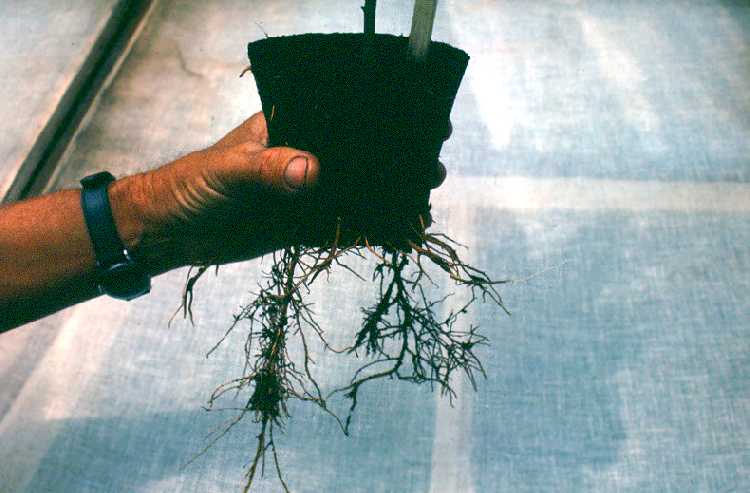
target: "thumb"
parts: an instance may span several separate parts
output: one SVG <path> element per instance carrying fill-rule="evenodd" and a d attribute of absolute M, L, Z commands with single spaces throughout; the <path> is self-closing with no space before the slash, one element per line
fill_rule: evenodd
<path fill-rule="evenodd" d="M 263 185 L 288 193 L 292 193 L 300 190 L 312 188 L 316 185 L 319 175 L 319 160 L 310 153 L 287 147 L 274 147 L 263 149 L 254 153 L 251 159 L 251 172 L 254 180 Z"/>

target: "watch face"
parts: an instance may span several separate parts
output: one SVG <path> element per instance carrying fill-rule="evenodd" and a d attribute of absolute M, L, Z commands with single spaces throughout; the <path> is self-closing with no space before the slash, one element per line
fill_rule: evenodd
<path fill-rule="evenodd" d="M 137 265 L 127 262 L 113 265 L 100 274 L 99 279 L 99 285 L 100 289 L 103 293 L 118 299 L 131 300 L 149 292 L 150 290 L 150 277 L 141 270 Z"/>

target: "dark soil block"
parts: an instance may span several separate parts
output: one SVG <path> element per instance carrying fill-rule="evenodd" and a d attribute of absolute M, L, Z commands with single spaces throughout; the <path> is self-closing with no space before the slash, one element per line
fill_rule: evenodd
<path fill-rule="evenodd" d="M 268 38 L 248 44 L 248 54 L 268 125 L 270 146 L 288 146 L 312 152 L 321 162 L 320 185 L 312 192 L 295 198 L 295 209 L 310 218 L 301 234 L 309 244 L 321 244 L 334 238 L 338 217 L 349 238 L 367 234 L 370 242 L 403 244 L 405 238 L 418 239 L 413 230 L 419 215 L 429 212 L 429 182 L 450 124 L 450 111 L 469 59 L 465 52 L 443 43 L 433 42 L 426 60 L 415 62 L 408 54 L 408 38 L 388 35 L 375 35 L 373 43 L 366 43 L 364 34 L 307 34 L 296 36 Z"/>

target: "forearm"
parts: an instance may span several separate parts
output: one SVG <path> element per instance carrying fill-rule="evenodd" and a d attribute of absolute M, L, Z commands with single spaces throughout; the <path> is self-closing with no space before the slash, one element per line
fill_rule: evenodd
<path fill-rule="evenodd" d="M 94 254 L 80 204 L 80 190 L 66 190 L 0 208 L 0 332 L 37 319 L 66 307 L 92 298 L 98 295 L 94 278 Z M 117 230 L 126 247 L 139 255 L 152 276 L 178 265 L 157 253 L 147 221 L 144 221 L 142 184 L 144 174 L 118 180 L 110 186 L 109 195 Z"/>

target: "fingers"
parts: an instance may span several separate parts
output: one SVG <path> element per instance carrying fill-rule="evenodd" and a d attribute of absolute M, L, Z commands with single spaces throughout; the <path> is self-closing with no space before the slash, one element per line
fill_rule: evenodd
<path fill-rule="evenodd" d="M 246 120 L 236 128 L 230 132 L 212 147 L 216 149 L 225 149 L 251 141 L 258 143 L 264 146 L 268 145 L 268 132 L 265 118 L 262 112 L 258 112 Z"/>
<path fill-rule="evenodd" d="M 436 165 L 433 169 L 433 173 L 430 178 L 430 184 L 431 188 L 438 188 L 445 180 L 447 175 L 447 171 L 445 167 L 441 161 L 437 161 Z M 443 142 L 449 139 L 452 133 L 453 128 L 451 122 L 449 121 L 447 126 L 443 135 Z"/>
<path fill-rule="evenodd" d="M 447 171 L 444 165 L 439 161 L 438 161 L 433 169 L 433 174 L 430 180 L 430 184 L 431 188 L 438 188 L 444 181 L 447 175 Z"/>
<path fill-rule="evenodd" d="M 289 148 L 279 147 L 265 150 L 258 154 L 258 149 L 267 145 L 268 141 L 268 131 L 265 118 L 262 112 L 257 112 L 211 147 L 216 150 L 228 150 L 234 147 L 239 147 L 238 152 L 242 155 L 240 161 L 245 158 L 254 160 L 254 179 L 261 183 L 286 192 L 291 192 L 301 188 L 314 186 L 317 181 L 319 173 L 319 162 L 312 154 Z M 446 178 L 447 172 L 445 167 L 439 160 L 433 169 L 433 173 L 428 179 L 432 188 L 438 188 Z M 444 140 L 448 139 L 452 133 L 452 125 L 450 121 L 445 129 Z M 238 174 L 243 176 L 248 173 L 243 164 L 237 164 Z M 247 158 L 247 154 L 252 154 L 251 158 Z"/>

